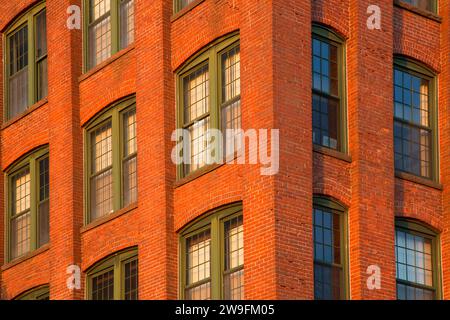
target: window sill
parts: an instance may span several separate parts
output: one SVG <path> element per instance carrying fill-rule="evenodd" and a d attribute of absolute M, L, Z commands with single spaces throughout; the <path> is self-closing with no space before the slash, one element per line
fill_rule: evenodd
<path fill-rule="evenodd" d="M 39 248 L 11 261 L 7 263 L 1 267 L 1 271 L 4 271 L 24 262 L 45 252 L 50 249 L 50 245 L 47 243 Z"/>
<path fill-rule="evenodd" d="M 126 48 L 119 51 L 104 61 L 94 67 L 90 69 L 80 76 L 78 80 L 80 83 L 92 76 L 110 64 L 117 60 L 131 51 L 135 48 L 135 43 L 131 44 Z"/>
<path fill-rule="evenodd" d="M 424 178 L 408 173 L 404 172 L 396 171 L 395 176 L 400 179 L 412 182 L 419 184 L 439 190 L 443 190 L 443 186 L 440 183 Z"/>
<path fill-rule="evenodd" d="M 401 0 L 394 0 L 394 5 L 422 16 L 440 23 L 442 22 L 442 17 L 432 12 L 422 9 L 416 7 L 405 2 Z"/>
<path fill-rule="evenodd" d="M 201 168 L 182 178 L 174 183 L 174 188 L 177 188 L 194 180 L 213 171 L 222 166 L 226 164 L 227 163 L 217 163 L 219 164 L 215 164 L 207 165 Z"/>
<path fill-rule="evenodd" d="M 18 115 L 12 118 L 7 121 L 1 126 L 1 130 L 3 130 L 15 123 L 19 121 L 31 113 L 48 103 L 48 99 L 44 98 L 34 104 L 25 110 L 25 111 Z"/>
<path fill-rule="evenodd" d="M 173 22 L 175 21 L 186 14 L 186 13 L 190 11 L 205 0 L 196 0 L 191 3 L 176 13 L 171 17 L 171 22 Z"/>
<path fill-rule="evenodd" d="M 85 233 L 100 226 L 101 225 L 105 224 L 123 215 L 132 211 L 138 207 L 137 202 L 133 203 L 128 206 L 110 214 L 103 217 L 97 219 L 84 226 L 80 228 L 80 233 Z"/>
<path fill-rule="evenodd" d="M 313 144 L 313 150 L 314 152 L 329 156 L 346 162 L 350 163 L 353 161 L 352 160 L 351 156 L 345 153 L 328 148 L 324 147 L 319 145 Z"/>

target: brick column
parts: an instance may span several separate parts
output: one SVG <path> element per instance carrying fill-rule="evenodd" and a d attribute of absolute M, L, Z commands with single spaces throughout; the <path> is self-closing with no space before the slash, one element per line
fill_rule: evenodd
<path fill-rule="evenodd" d="M 367 8 L 375 2 L 367 0 L 350 0 L 350 38 L 347 45 L 348 87 L 349 146 L 353 161 L 351 171 L 352 200 L 349 215 L 350 282 L 352 299 L 395 299 L 394 202 L 394 188 L 393 115 L 393 78 L 393 29 L 392 24 L 393 6 L 391 1 L 379 1 L 376 5 L 380 6 L 382 18 L 380 30 L 368 30 L 367 25 Z M 369 290 L 367 286 L 368 277 L 366 270 L 369 265 L 378 265 L 381 269 L 381 290 Z"/>
<path fill-rule="evenodd" d="M 279 174 L 272 176 L 260 176 L 260 165 L 248 165 L 245 171 L 244 217 L 245 241 L 245 277 L 246 299 L 311 299 L 313 294 L 312 215 L 312 163 L 310 58 L 311 31 L 310 2 L 286 1 L 277 0 L 270 2 L 241 1 L 240 5 L 242 12 L 241 32 L 242 72 L 242 121 L 243 129 L 280 129 L 280 163 Z"/>
<path fill-rule="evenodd" d="M 50 238 L 51 264 L 50 293 L 52 299 L 79 299 L 83 297 L 82 289 L 73 291 L 68 289 L 66 283 L 68 276 L 65 271 L 69 265 L 80 263 L 80 236 L 79 232 L 83 219 L 83 152 L 82 133 L 79 120 L 79 101 L 78 78 L 81 73 L 82 51 L 82 35 L 81 30 L 69 30 L 65 24 L 68 17 L 67 8 L 71 5 L 81 6 L 81 0 L 62 0 L 60 1 L 47 1 L 48 67 L 49 90 L 48 99 L 49 103 L 50 143 Z"/>
<path fill-rule="evenodd" d="M 173 196 L 172 183 L 175 178 L 175 167 L 171 162 L 171 134 L 175 127 L 175 117 L 174 82 L 171 70 L 170 53 L 170 33 L 172 5 L 172 0 L 158 0 L 154 1 L 136 1 L 136 29 L 137 89 L 137 111 L 139 160 L 138 161 L 138 182 L 139 190 L 138 203 L 141 221 L 139 253 L 139 289 L 140 299 L 177 299 L 177 239 L 173 229 Z"/>

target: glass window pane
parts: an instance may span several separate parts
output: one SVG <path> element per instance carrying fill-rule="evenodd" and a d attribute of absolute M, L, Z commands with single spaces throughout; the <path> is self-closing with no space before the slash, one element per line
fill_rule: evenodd
<path fill-rule="evenodd" d="M 202 116 L 209 111 L 209 78 L 208 65 L 204 65 L 184 78 L 183 82 L 184 94 L 184 107 L 185 123 L 188 123 Z"/>
<path fill-rule="evenodd" d="M 48 157 L 39 161 L 39 195 L 38 218 L 38 226 L 39 230 L 38 235 L 39 247 L 49 242 L 49 159 Z"/>
<path fill-rule="evenodd" d="M 31 215 L 29 211 L 19 216 L 12 219 L 11 224 L 11 259 L 17 258 L 25 254 L 30 251 L 31 239 Z"/>
<path fill-rule="evenodd" d="M 93 22 L 103 16 L 107 14 L 109 14 L 110 10 L 111 0 L 90 0 L 90 22 Z"/>
<path fill-rule="evenodd" d="M 126 48 L 130 44 L 134 42 L 134 0 L 120 0 L 120 37 L 121 49 Z"/>
<path fill-rule="evenodd" d="M 209 117 L 206 118 L 194 123 L 188 127 L 190 140 L 186 144 L 185 142 L 184 152 L 188 152 L 189 156 L 190 164 L 185 164 L 185 174 L 194 171 L 204 166 L 207 162 L 208 140 L 209 121 Z"/>
<path fill-rule="evenodd" d="M 137 260 L 133 260 L 125 264 L 124 283 L 125 286 L 124 291 L 125 300 L 137 300 L 138 298 L 138 262 Z"/>
<path fill-rule="evenodd" d="M 434 298 L 433 280 L 433 276 L 431 244 L 431 239 L 419 235 L 415 235 L 407 232 L 397 230 L 396 235 L 396 244 L 395 242 L 396 255 L 397 279 L 403 282 L 397 286 L 397 299 L 418 300 Z M 423 286 L 429 287 L 429 289 L 423 288 Z M 410 285 L 405 284 L 410 283 Z"/>
<path fill-rule="evenodd" d="M 38 77 L 37 90 L 38 100 L 40 100 L 48 96 L 48 75 L 47 62 L 47 58 L 43 58 L 42 60 L 37 63 L 37 79 Z"/>
<path fill-rule="evenodd" d="M 177 9 L 178 11 L 182 9 L 191 3 L 195 1 L 196 0 L 175 0 L 177 4 Z"/>
<path fill-rule="evenodd" d="M 313 141 L 314 143 L 334 149 L 338 149 L 338 133 L 339 111 L 339 101 L 333 98 L 324 97 L 317 94 L 313 94 L 313 102 L 318 105 L 313 108 Z"/>
<path fill-rule="evenodd" d="M 244 273 L 242 269 L 244 262 L 243 217 L 239 216 L 224 223 L 225 259 L 224 293 L 226 300 L 239 300 L 244 298 L 244 286 L 243 281 Z M 239 268 L 239 270 L 235 269 Z"/>
<path fill-rule="evenodd" d="M 192 236 L 186 239 L 186 246 L 187 250 L 186 255 L 186 284 L 189 288 L 186 291 L 186 299 L 190 299 L 197 300 L 197 299 L 206 300 L 210 299 L 210 281 L 206 280 L 210 278 L 210 251 L 211 239 L 210 230 L 206 230 L 198 234 Z M 199 285 L 194 285 L 197 283 L 202 283 Z"/>
<path fill-rule="evenodd" d="M 92 300 L 114 300 L 114 269 L 104 273 L 97 276 L 92 277 L 91 283 L 92 289 Z"/>
<path fill-rule="evenodd" d="M 35 54 L 37 66 L 37 98 L 38 100 L 42 99 L 46 97 L 48 93 L 47 58 L 47 50 L 46 15 L 46 11 L 45 9 L 36 16 L 36 52 Z"/>
<path fill-rule="evenodd" d="M 240 94 L 240 47 L 238 46 L 222 54 L 222 102 L 225 102 L 234 98 Z"/>
<path fill-rule="evenodd" d="M 224 141 L 224 145 L 225 155 L 232 157 L 241 149 L 241 119 L 240 88 L 240 47 L 238 46 L 222 54 L 222 103 L 221 116 L 222 122 L 221 127 L 226 134 Z"/>
<path fill-rule="evenodd" d="M 102 62 L 111 56 L 112 45 L 111 42 L 111 30 L 110 7 L 110 0 L 90 0 L 90 21 L 88 34 L 89 48 L 89 59 L 91 68 Z"/>
<path fill-rule="evenodd" d="M 419 125 L 428 126 L 429 104 L 428 102 L 429 98 L 429 81 L 410 74 L 407 72 L 399 69 L 395 69 L 395 111 L 395 117 Z M 403 112 L 399 111 L 403 108 Z"/>
<path fill-rule="evenodd" d="M 8 87 L 9 119 L 25 111 L 28 105 L 28 27 L 24 26 L 9 37 L 9 80 Z"/>
<path fill-rule="evenodd" d="M 124 200 L 124 206 L 126 206 L 136 202 L 137 200 L 137 157 L 135 156 L 130 158 L 125 161 L 123 166 Z"/>
<path fill-rule="evenodd" d="M 36 58 L 40 58 L 46 55 L 47 55 L 47 40 L 46 19 L 46 11 L 45 9 L 39 13 L 36 17 Z"/>
<path fill-rule="evenodd" d="M 11 260 L 21 256 L 30 251 L 31 243 L 31 215 L 30 211 L 31 199 L 31 177 L 29 167 L 16 175 L 12 178 L 12 205 L 11 236 Z"/>
<path fill-rule="evenodd" d="M 315 286 L 315 299 L 343 299 L 345 294 L 342 285 L 343 277 L 343 273 L 341 251 L 341 223 L 340 214 L 324 208 L 314 208 L 313 212 L 314 230 L 313 236 L 314 240 L 314 254 L 315 272 L 314 276 Z"/>
<path fill-rule="evenodd" d="M 129 156 L 137 152 L 136 123 L 136 109 L 131 109 L 123 114 L 123 126 L 124 132 L 123 136 L 124 152 L 124 157 Z"/>
<path fill-rule="evenodd" d="M 91 175 L 91 218 L 94 219 L 105 215 L 113 211 L 113 191 L 112 168 L 112 133 L 111 122 L 108 122 L 103 125 L 91 133 Z"/>
<path fill-rule="evenodd" d="M 436 0 L 403 0 L 403 1 L 419 8 L 420 9 L 428 11 L 435 12 L 436 10 Z"/>
<path fill-rule="evenodd" d="M 394 132 L 395 138 L 395 142 L 394 146 L 396 161 L 395 160 L 396 169 L 403 171 L 412 173 L 419 176 L 430 178 L 431 176 L 431 131 L 415 127 L 415 126 L 397 121 L 395 121 L 395 128 Z"/>
<path fill-rule="evenodd" d="M 136 109 L 131 109 L 123 114 L 123 127 L 124 131 L 123 138 L 123 176 L 123 198 L 124 206 L 126 206 L 137 201 L 137 155 L 136 157 L 137 149 L 136 126 Z"/>

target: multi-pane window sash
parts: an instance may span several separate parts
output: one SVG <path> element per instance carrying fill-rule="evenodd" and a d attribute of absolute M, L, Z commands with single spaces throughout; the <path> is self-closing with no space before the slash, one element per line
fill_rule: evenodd
<path fill-rule="evenodd" d="M 433 13 L 437 13 L 437 5 L 438 0 L 399 0 L 401 1 L 409 4 L 423 10 L 429 11 Z"/>
<path fill-rule="evenodd" d="M 21 160 L 10 169 L 7 174 L 8 180 L 8 250 L 8 258 L 10 261 L 25 255 L 49 242 L 49 161 L 47 149 L 42 149 L 35 152 Z"/>
<path fill-rule="evenodd" d="M 435 143 L 437 134 L 435 116 L 436 118 L 435 103 L 435 81 L 431 73 L 423 74 L 412 69 L 406 68 L 407 64 L 396 64 L 394 68 L 394 138 L 395 166 L 396 170 L 409 173 L 429 179 L 437 179 L 437 167 L 436 163 L 437 159 Z M 410 62 L 409 66 L 413 66 Z"/>
<path fill-rule="evenodd" d="M 397 222 L 395 240 L 396 268 L 397 290 L 397 299 L 402 300 L 431 300 L 439 298 L 439 270 L 437 266 L 437 242 L 436 235 L 431 231 L 426 228 L 411 222 L 403 221 Z"/>
<path fill-rule="evenodd" d="M 134 98 L 123 101 L 109 109 L 94 120 L 87 128 L 86 141 L 87 151 L 86 156 L 87 170 L 88 174 L 86 183 L 87 187 L 86 193 L 87 197 L 86 206 L 86 223 L 107 215 L 131 204 L 137 202 L 137 167 L 136 110 Z"/>
<path fill-rule="evenodd" d="M 190 4 L 196 1 L 197 0 L 174 0 L 174 12 L 176 13 L 186 7 Z"/>
<path fill-rule="evenodd" d="M 99 263 L 88 272 L 87 279 L 87 296 L 89 300 L 138 300 L 138 257 L 137 250 L 133 249 L 129 249 L 115 254 L 111 257 Z"/>
<path fill-rule="evenodd" d="M 338 205 L 323 199 L 315 199 L 313 215 L 314 261 L 314 293 L 315 299 L 322 300 L 337 300 L 346 298 L 346 267 L 345 258 L 346 254 L 345 247 L 346 249 L 345 218 L 343 209 Z M 327 205 L 331 203 L 333 208 Z"/>
<path fill-rule="evenodd" d="M 13 300 L 49 300 L 49 287 L 48 285 L 44 285 L 37 288 L 32 289 L 20 295 Z"/>
<path fill-rule="evenodd" d="M 85 44 L 85 69 L 89 70 L 107 59 L 113 54 L 126 47 L 134 41 L 134 11 L 135 0 L 85 0 L 85 37 L 87 40 Z"/>
<path fill-rule="evenodd" d="M 46 15 L 45 2 L 41 2 L 26 13 L 13 24 L 6 32 L 4 57 L 5 65 L 5 100 L 6 104 L 5 113 L 5 119 L 10 119 L 22 113 L 30 106 L 47 96 L 48 89 L 47 66 L 47 40 Z"/>
<path fill-rule="evenodd" d="M 241 116 L 240 95 L 240 51 L 238 34 L 216 42 L 209 46 L 187 64 L 178 74 L 178 84 L 177 88 L 178 96 L 178 106 L 177 127 L 184 129 L 190 134 L 183 142 L 183 156 L 189 161 L 178 167 L 178 178 L 181 178 L 203 167 L 211 161 L 208 157 L 208 149 L 216 149 L 215 159 L 219 159 L 238 150 L 240 143 Z M 225 139 L 225 129 L 232 129 L 237 131 L 230 137 L 233 141 L 233 150 L 224 150 L 228 142 L 223 138 L 223 146 L 211 146 L 210 143 L 218 144 L 218 141 L 211 142 L 211 138 L 208 134 L 209 129 L 221 129 Z"/>
<path fill-rule="evenodd" d="M 320 26 L 313 26 L 312 49 L 312 104 L 313 126 L 313 142 L 314 144 L 341 151 L 346 153 L 346 127 L 345 122 L 346 117 L 345 80 L 345 72 L 344 57 L 345 53 L 343 41 L 336 35 L 332 32 Z"/>
<path fill-rule="evenodd" d="M 240 206 L 232 206 L 219 210 L 189 227 L 181 234 L 180 241 L 181 254 L 180 259 L 180 298 L 190 300 L 203 300 L 218 299 L 237 300 L 244 299 L 244 236 L 242 210 Z"/>

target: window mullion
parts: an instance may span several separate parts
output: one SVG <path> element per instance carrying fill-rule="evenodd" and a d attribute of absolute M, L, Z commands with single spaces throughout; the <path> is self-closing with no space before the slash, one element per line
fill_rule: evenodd
<path fill-rule="evenodd" d="M 120 146 L 121 142 L 120 122 L 120 116 L 118 111 L 114 110 L 112 114 L 112 146 L 113 162 L 112 166 L 113 182 L 113 210 L 115 211 L 121 209 L 121 189 L 122 191 L 121 183 L 122 185 L 121 176 L 121 161 Z"/>
<path fill-rule="evenodd" d="M 113 268 L 114 272 L 114 300 L 120 300 L 122 299 L 121 294 L 121 282 L 122 268 L 121 264 L 120 255 L 119 255 L 114 258 L 114 264 Z"/>
<path fill-rule="evenodd" d="M 220 106 L 218 90 L 221 90 L 220 85 L 219 76 L 219 72 L 218 57 L 216 49 L 212 48 L 209 55 L 209 76 L 210 82 L 209 86 L 210 102 L 210 129 L 220 129 Z M 220 143 L 220 139 L 215 139 L 213 143 L 215 144 L 213 150 L 220 153 L 215 155 L 216 159 L 222 159 L 222 146 L 218 143 Z"/>
<path fill-rule="evenodd" d="M 110 7 L 111 12 L 110 10 L 111 35 L 111 55 L 119 51 L 119 0 L 110 0 L 111 2 Z"/>
<path fill-rule="evenodd" d="M 27 20 L 28 30 L 27 40 L 28 42 L 28 67 L 27 65 L 28 71 L 28 107 L 34 104 L 37 89 L 36 91 L 35 84 L 36 86 L 35 75 L 35 49 L 34 36 L 35 30 L 34 19 L 34 15 L 30 15 Z"/>
<path fill-rule="evenodd" d="M 218 216 L 214 216 L 211 221 L 211 299 L 216 300 L 221 299 L 221 282 L 220 275 L 221 277 L 220 256 L 221 252 L 220 247 L 220 228 Z"/>
<path fill-rule="evenodd" d="M 29 166 L 30 174 L 30 202 L 31 224 L 30 228 L 31 236 L 31 240 L 30 247 L 31 251 L 37 249 L 37 199 L 38 193 L 37 182 L 38 174 L 36 164 L 37 162 L 35 158 L 31 158 Z"/>

